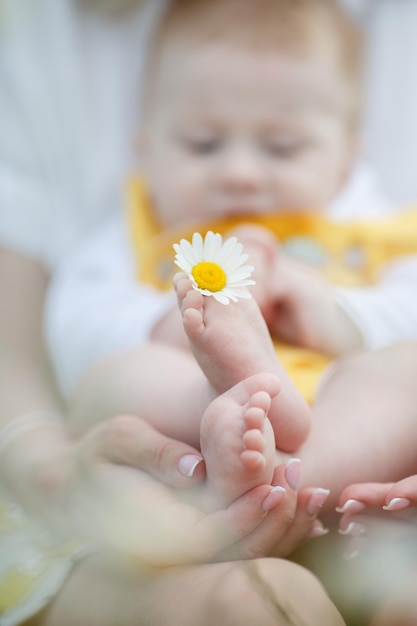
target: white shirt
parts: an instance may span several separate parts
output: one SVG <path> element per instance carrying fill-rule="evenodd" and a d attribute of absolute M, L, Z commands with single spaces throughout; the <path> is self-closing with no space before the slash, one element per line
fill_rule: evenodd
<path fill-rule="evenodd" d="M 153 0 L 142 10 L 140 1 L 120 16 L 115 17 L 83 0 L 2 0 L 2 21 L 0 25 L 0 244 L 9 246 L 39 259 L 52 269 L 105 218 L 122 209 L 121 180 L 133 163 L 133 138 L 139 115 L 140 75 L 144 49 L 159 3 Z"/>

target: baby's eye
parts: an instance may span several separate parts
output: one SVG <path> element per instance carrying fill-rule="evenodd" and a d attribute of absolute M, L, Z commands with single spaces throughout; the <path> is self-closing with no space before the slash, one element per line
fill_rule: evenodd
<path fill-rule="evenodd" d="M 302 144 L 297 141 L 290 141 L 270 140 L 265 142 L 264 147 L 267 153 L 274 157 L 283 158 L 292 158 L 296 156 L 302 149 Z"/>
<path fill-rule="evenodd" d="M 183 142 L 188 150 L 193 154 L 200 155 L 210 155 L 216 152 L 220 148 L 221 144 L 221 140 L 217 137 L 203 136 L 189 136 L 184 138 L 183 137 Z"/>

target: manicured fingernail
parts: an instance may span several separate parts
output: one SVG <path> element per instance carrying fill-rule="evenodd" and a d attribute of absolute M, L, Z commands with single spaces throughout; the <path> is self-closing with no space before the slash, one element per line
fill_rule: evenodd
<path fill-rule="evenodd" d="M 269 512 L 278 505 L 281 501 L 286 491 L 284 487 L 278 486 L 274 486 L 271 490 L 262 503 L 262 507 L 265 512 Z"/>
<path fill-rule="evenodd" d="M 339 529 L 338 532 L 343 535 L 356 536 L 363 535 L 366 531 L 366 527 L 362 524 L 360 524 L 356 522 L 350 522 L 346 529 Z"/>
<path fill-rule="evenodd" d="M 404 509 L 411 505 L 411 501 L 407 498 L 402 498 L 398 497 L 393 499 L 386 505 L 382 507 L 384 510 L 388 511 L 392 511 Z"/>
<path fill-rule="evenodd" d="M 320 510 L 327 499 L 330 493 L 329 489 L 316 488 L 312 493 L 308 502 L 306 509 L 307 514 L 313 516 L 319 514 Z"/>
<path fill-rule="evenodd" d="M 306 537 L 311 538 L 317 538 L 325 535 L 329 533 L 329 529 L 324 527 L 321 521 L 317 519 L 315 519 L 312 528 Z"/>
<path fill-rule="evenodd" d="M 357 513 L 365 509 L 366 505 L 363 503 L 357 500 L 353 499 L 348 499 L 343 505 L 342 507 L 336 507 L 336 511 L 343 514 L 344 513 L 348 512 L 351 514 Z"/>
<path fill-rule="evenodd" d="M 286 466 L 285 475 L 287 482 L 291 489 L 295 491 L 299 484 L 301 476 L 301 460 L 297 458 L 293 458 L 288 461 Z"/>
<path fill-rule="evenodd" d="M 186 455 L 182 457 L 179 461 L 178 466 L 178 470 L 181 475 L 185 477 L 192 477 L 194 474 L 197 467 L 203 460 L 202 456 L 195 455 L 189 454 L 191 455 Z"/>
<path fill-rule="evenodd" d="M 343 558 L 346 560 L 352 560 L 358 557 L 360 553 L 360 551 L 358 550 L 351 550 L 353 551 L 343 553 Z"/>

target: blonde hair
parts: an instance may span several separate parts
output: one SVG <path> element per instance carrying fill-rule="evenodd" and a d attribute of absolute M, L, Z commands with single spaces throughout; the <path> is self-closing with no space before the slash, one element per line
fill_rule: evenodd
<path fill-rule="evenodd" d="M 359 27 L 335 0 L 170 0 L 158 25 L 150 52 L 150 61 L 148 65 L 148 79 L 146 87 L 151 88 L 153 74 L 158 68 L 158 64 L 166 46 L 174 42 L 180 45 L 197 45 L 224 42 L 257 50 L 271 50 L 278 49 L 297 56 L 306 56 L 314 50 L 323 49 L 328 55 L 329 43 L 333 47 L 334 59 L 351 95 L 351 115 L 357 123 L 359 116 L 361 97 L 363 57 L 363 34 Z"/>

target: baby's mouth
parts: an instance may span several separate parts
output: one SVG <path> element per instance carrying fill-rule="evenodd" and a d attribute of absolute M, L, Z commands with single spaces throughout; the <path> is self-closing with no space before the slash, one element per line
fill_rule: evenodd
<path fill-rule="evenodd" d="M 238 201 L 234 202 L 219 202 L 215 207 L 215 212 L 223 216 L 229 216 L 231 217 L 243 215 L 247 216 L 251 214 L 255 216 L 271 212 L 271 207 L 269 203 L 263 202 L 253 202 Z"/>

